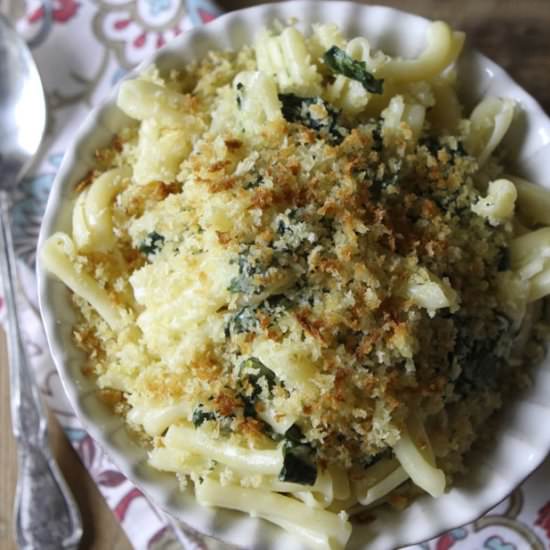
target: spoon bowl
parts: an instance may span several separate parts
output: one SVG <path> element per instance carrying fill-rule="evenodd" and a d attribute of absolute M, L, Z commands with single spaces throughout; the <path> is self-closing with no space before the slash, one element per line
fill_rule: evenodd
<path fill-rule="evenodd" d="M 0 13 L 0 167 L 6 176 L 6 167 L 13 173 L 13 177 L 5 177 L 0 182 L 1 186 L 14 185 L 25 171 L 39 148 L 46 126 L 46 102 L 39 73 L 27 45 L 13 29 L 5 18 Z"/>

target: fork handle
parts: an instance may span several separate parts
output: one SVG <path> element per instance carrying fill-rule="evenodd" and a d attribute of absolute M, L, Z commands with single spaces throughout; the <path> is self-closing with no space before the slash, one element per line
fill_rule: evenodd
<path fill-rule="evenodd" d="M 18 456 L 19 472 L 16 490 L 15 507 L 16 535 L 18 547 L 23 550 L 51 550 L 75 548 L 82 535 L 81 521 L 78 509 L 50 451 L 47 433 L 47 419 L 37 385 L 27 359 L 19 327 L 15 287 L 17 279 L 15 257 L 9 217 L 10 199 L 6 191 L 0 191 L 0 268 L 7 311 L 11 399 L 11 412 L 13 432 L 18 444 Z"/>
<path fill-rule="evenodd" d="M 10 374 L 12 428 L 15 438 L 21 443 L 29 442 L 38 447 L 47 443 L 47 424 L 45 414 L 33 374 L 28 365 L 18 321 L 18 311 L 16 297 L 16 283 L 17 279 L 16 263 L 11 230 L 9 210 L 10 206 L 10 199 L 8 193 L 0 190 L 0 270 L 4 291 L 4 297 L 7 311 L 8 333 L 8 343 Z"/>
<path fill-rule="evenodd" d="M 82 536 L 81 518 L 76 504 L 48 447 L 35 447 L 31 446 L 18 447 L 18 460 L 19 474 L 16 488 L 15 505 L 15 528 L 16 540 L 19 550 L 76 550 Z"/>

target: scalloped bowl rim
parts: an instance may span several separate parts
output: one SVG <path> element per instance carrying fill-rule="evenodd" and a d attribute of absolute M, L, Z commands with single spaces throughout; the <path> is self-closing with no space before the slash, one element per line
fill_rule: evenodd
<path fill-rule="evenodd" d="M 200 507 L 188 493 L 179 491 L 174 476 L 157 472 L 144 463 L 145 451 L 132 442 L 121 418 L 108 413 L 97 399 L 95 386 L 80 373 L 82 358 L 70 338 L 74 314 L 69 305 L 69 293 L 64 286 L 46 273 L 37 254 L 37 269 L 39 304 L 51 353 L 69 401 L 87 431 L 107 452 L 121 471 L 158 505 L 174 517 L 196 530 L 236 545 L 261 544 L 264 548 L 297 549 L 302 545 L 287 534 L 264 521 L 233 512 Z M 550 394 L 550 360 L 546 359 L 534 370 L 534 383 L 527 395 L 502 412 L 502 423 L 511 422 L 502 432 L 493 452 L 480 458 L 480 464 L 454 488 L 436 501 L 424 495 L 403 512 L 381 511 L 373 524 L 356 526 L 349 547 L 378 550 L 427 540 L 444 531 L 473 521 L 502 500 L 543 462 L 550 450 L 550 409 L 544 398 Z M 228 47 L 230 43 L 243 43 L 242 36 L 254 36 L 258 28 L 275 17 L 285 20 L 294 15 L 302 22 L 331 21 L 343 25 L 346 35 L 374 26 L 375 39 L 368 30 L 364 33 L 375 45 L 390 38 L 400 47 L 400 42 L 409 40 L 418 49 L 418 39 L 428 19 L 388 7 L 363 5 L 338 1 L 320 2 L 306 0 L 262 5 L 226 14 L 208 24 L 188 31 L 151 56 L 121 80 L 131 78 L 149 64 L 175 56 L 189 60 L 200 56 L 208 49 Z M 480 78 L 486 88 L 466 91 L 480 98 L 493 86 L 519 101 L 523 108 L 522 131 L 509 144 L 513 163 L 522 175 L 540 183 L 544 173 L 550 170 L 550 121 L 538 103 L 512 80 L 505 71 L 480 53 L 466 48 L 458 72 L 469 72 Z M 45 238 L 60 228 L 68 229 L 70 221 L 70 186 L 80 179 L 91 166 L 93 151 L 128 120 L 114 106 L 118 83 L 105 100 L 90 112 L 80 127 L 73 143 L 66 152 L 50 193 L 38 243 L 39 250 Z M 392 26 L 387 35 L 379 29 L 383 24 Z M 512 459 L 521 449 L 523 460 Z M 478 486 L 488 476 L 489 481 Z"/>

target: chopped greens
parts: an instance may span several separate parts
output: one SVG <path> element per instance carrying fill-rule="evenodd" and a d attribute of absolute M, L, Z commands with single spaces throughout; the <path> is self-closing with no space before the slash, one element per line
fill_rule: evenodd
<path fill-rule="evenodd" d="M 379 94 L 383 94 L 383 79 L 377 79 L 367 70 L 366 63 L 362 61 L 355 60 L 343 50 L 337 46 L 333 46 L 323 54 L 323 61 L 329 66 L 332 71 L 359 82 L 363 85 L 364 89 L 372 93 Z"/>
<path fill-rule="evenodd" d="M 438 136 L 431 135 L 426 135 L 420 139 L 418 143 L 419 146 L 424 146 L 427 148 L 431 155 L 437 158 L 440 150 L 445 150 L 450 157 L 450 163 L 455 164 L 455 157 L 462 157 L 467 156 L 467 153 L 462 142 L 457 140 L 456 148 L 453 148 L 446 144 L 442 144 Z"/>
<path fill-rule="evenodd" d="M 284 438 L 296 444 L 301 444 L 304 439 L 304 434 L 300 428 L 297 424 L 293 424 L 290 428 L 288 428 L 284 435 Z"/>
<path fill-rule="evenodd" d="M 338 125 L 338 111 L 319 97 L 301 97 L 291 93 L 286 94 L 279 94 L 279 99 L 282 104 L 282 112 L 285 119 L 289 122 L 293 122 L 301 124 L 315 131 L 322 136 L 326 136 L 331 143 L 336 144 L 340 143 L 343 139 L 345 135 L 345 130 Z M 320 117 L 313 116 L 311 107 L 316 105 L 326 112 L 326 116 Z"/>
<path fill-rule="evenodd" d="M 216 414 L 212 411 L 208 411 L 204 410 L 203 404 L 199 404 L 197 408 L 193 411 L 192 418 L 192 422 L 194 427 L 198 427 L 202 425 L 206 421 L 216 420 Z"/>
<path fill-rule="evenodd" d="M 377 175 L 372 176 L 371 183 L 369 189 L 372 195 L 375 199 L 379 199 L 382 192 L 386 189 L 391 185 L 396 185 L 399 181 L 399 173 L 393 173 L 386 176 L 380 177 Z"/>
<path fill-rule="evenodd" d="M 254 290 L 253 289 L 248 280 L 242 277 L 235 277 L 231 279 L 227 290 L 232 293 L 250 293 L 250 290 Z"/>
<path fill-rule="evenodd" d="M 239 375 L 248 381 L 248 382 L 253 388 L 250 400 L 255 401 L 262 389 L 259 383 L 260 378 L 265 378 L 269 391 L 272 390 L 276 383 L 275 373 L 261 362 L 260 360 L 254 357 L 250 357 L 242 362 L 239 367 Z"/>
<path fill-rule="evenodd" d="M 243 395 L 244 394 L 238 394 L 243 403 L 243 415 L 246 417 L 257 418 L 257 413 L 255 403 L 256 400 L 255 397 Z"/>
<path fill-rule="evenodd" d="M 249 357 L 240 364 L 238 373 L 241 383 L 242 391 L 238 394 L 243 402 L 244 412 L 244 417 L 250 417 L 257 418 L 256 403 L 262 391 L 262 387 L 259 382 L 262 378 L 266 380 L 267 387 L 270 393 L 277 382 L 274 372 L 263 364 L 260 360 L 254 357 Z M 264 423 L 266 434 L 271 429 L 268 424 Z"/>
<path fill-rule="evenodd" d="M 315 463 L 315 452 L 313 448 L 310 444 L 301 442 L 305 439 L 298 425 L 294 424 L 285 434 L 283 449 L 283 453 L 284 457 L 283 466 L 279 474 L 279 480 L 289 482 L 307 485 L 313 485 L 317 477 L 317 467 Z"/>
<path fill-rule="evenodd" d="M 258 323 L 255 313 L 255 308 L 251 306 L 246 306 L 241 309 L 233 316 L 229 320 L 225 328 L 225 335 L 228 339 L 233 334 L 240 334 L 250 332 L 257 327 Z"/>
<path fill-rule="evenodd" d="M 283 311 L 289 309 L 293 306 L 293 302 L 289 298 L 283 294 L 273 294 L 260 304 L 263 310 L 272 315 Z"/>
<path fill-rule="evenodd" d="M 509 248 L 503 247 L 498 249 L 497 260 L 497 267 L 498 271 L 505 271 L 510 270 L 511 266 L 510 259 L 510 253 Z"/>
<path fill-rule="evenodd" d="M 263 269 L 257 260 L 251 260 L 249 256 L 250 252 L 249 247 L 247 247 L 240 252 L 237 261 L 239 268 L 239 275 L 232 278 L 227 289 L 230 293 L 259 294 L 264 291 L 264 287 L 261 285 L 256 285 L 254 281 L 254 276 L 262 273 Z"/>
<path fill-rule="evenodd" d="M 236 94 L 236 100 L 239 111 L 242 107 L 243 98 L 244 92 L 244 86 L 240 81 L 236 86 L 237 93 Z"/>
<path fill-rule="evenodd" d="M 280 317 L 286 311 L 294 305 L 292 301 L 283 294 L 274 294 L 265 299 L 257 305 L 244 306 L 236 314 L 232 315 L 226 323 L 224 330 L 227 339 L 232 335 L 246 333 L 254 331 L 261 326 L 258 317 L 260 315 L 265 318 L 266 316 L 270 318 L 269 326 L 272 326 Z"/>
<path fill-rule="evenodd" d="M 260 174 L 254 179 L 252 179 L 244 183 L 243 187 L 247 190 L 253 189 L 259 187 L 263 182 L 263 178 Z"/>
<path fill-rule="evenodd" d="M 474 390 L 496 387 L 500 373 L 506 362 L 504 358 L 509 354 L 509 347 L 513 341 L 510 336 L 511 322 L 507 317 L 501 314 L 495 314 L 495 333 L 487 336 L 482 339 L 472 339 L 471 335 L 476 321 L 470 320 L 461 324 L 456 340 L 455 349 L 450 359 L 461 367 L 461 373 L 456 382 L 457 389 L 460 393 L 467 394 Z"/>
<path fill-rule="evenodd" d="M 371 136 L 372 134 L 373 144 L 371 148 L 371 149 L 378 152 L 382 151 L 383 147 L 383 137 L 381 127 L 382 126 L 378 125 L 372 131 Z"/>
<path fill-rule="evenodd" d="M 166 239 L 161 235 L 155 231 L 149 233 L 139 246 L 139 251 L 148 256 L 153 255 L 159 252 L 162 248 Z"/>

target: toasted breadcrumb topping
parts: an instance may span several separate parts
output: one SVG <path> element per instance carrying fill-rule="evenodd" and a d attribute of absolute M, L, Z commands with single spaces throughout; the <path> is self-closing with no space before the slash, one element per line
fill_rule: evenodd
<path fill-rule="evenodd" d="M 131 409 L 157 409 L 186 402 L 189 411 L 180 419 L 213 436 L 257 448 L 265 448 L 282 436 L 273 425 L 295 424 L 314 450 L 320 467 L 339 466 L 357 474 L 396 442 L 411 411 L 426 421 L 438 463 L 449 474 L 461 469 L 463 452 L 469 448 L 480 426 L 502 401 L 502 387 L 513 365 L 508 342 L 515 327 L 500 308 L 495 280 L 505 265 L 511 230 L 509 224 L 493 226 L 470 209 L 480 196 L 478 162 L 465 151 L 461 134 L 449 135 L 425 125 L 418 140 L 405 122 L 391 132 L 384 130 L 381 118 L 359 116 L 332 135 L 283 118 L 266 124 L 253 139 L 237 126 L 221 126 L 211 114 L 239 108 L 229 84 L 240 70 L 256 68 L 252 51 L 245 49 L 238 53 L 214 53 L 182 72 L 152 73 L 150 78 L 184 94 L 188 110 L 205 124 L 174 179 L 127 184 L 112 205 L 116 251 L 79 255 L 79 266 L 102 284 L 114 301 L 130 310 L 133 321 L 115 333 L 82 298 L 74 298 L 82 314 L 73 336 L 89 358 L 86 370 L 95 374 L 107 400 L 132 422 Z M 96 155 L 103 170 L 139 160 L 138 132 L 130 127 Z M 435 281 L 451 298 L 449 306 L 434 310 L 418 304 L 410 292 L 411 285 Z M 309 106 L 311 116 L 328 124 L 333 112 L 320 103 Z M 77 194 L 89 186 L 90 174 L 76 188 Z M 403 507 L 406 497 L 394 495 L 393 505 Z M 155 437 L 150 444 L 162 446 L 162 437 Z"/>

